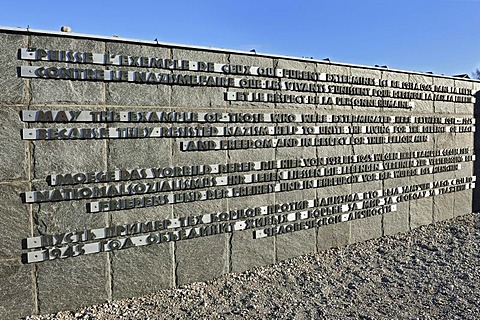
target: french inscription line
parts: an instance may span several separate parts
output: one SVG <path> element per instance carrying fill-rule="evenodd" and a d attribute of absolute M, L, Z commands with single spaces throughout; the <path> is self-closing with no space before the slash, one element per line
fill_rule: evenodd
<path fill-rule="evenodd" d="M 229 64 L 154 57 L 122 55 L 109 53 L 105 54 L 64 50 L 51 50 L 32 48 L 21 48 L 19 56 L 20 60 L 61 62 L 72 63 L 135 67 L 140 68 L 154 68 L 181 71 L 195 71 L 233 75 L 271 77 L 292 79 L 308 81 L 316 81 L 356 85 L 388 87 L 411 90 L 424 91 L 431 91 L 446 94 L 465 95 L 472 96 L 472 89 L 412 82 L 372 78 L 368 77 L 321 73 L 311 71 L 286 69 L 235 64 Z M 135 71 L 99 70 L 95 69 L 43 67 L 34 67 L 22 66 L 22 75 L 30 77 L 32 73 L 39 77 L 73 79 L 105 80 L 105 78 L 128 81 L 133 81 Z M 313 91 L 321 89 L 310 88 L 312 85 L 297 83 L 287 83 L 284 88 L 269 80 L 239 79 L 247 83 L 237 84 L 242 87 L 259 88 L 264 86 L 270 87 L 274 90 L 285 89 L 303 91 Z M 143 82 L 154 81 L 150 79 L 152 72 L 138 72 L 136 77 L 141 77 Z M 407 99 L 419 99 L 410 95 Z M 352 90 L 347 87 L 339 90 Z M 380 96 L 386 94 L 379 91 Z M 108 71 L 112 72 L 108 76 Z"/>
<path fill-rule="evenodd" d="M 221 76 L 161 73 L 136 71 L 120 71 L 116 70 L 65 68 L 29 66 L 20 66 L 19 71 L 20 77 L 26 78 L 55 79 L 86 81 L 121 82 L 161 85 L 200 87 L 214 87 L 263 90 L 269 91 L 298 92 L 293 94 L 283 93 L 244 92 L 230 91 L 225 92 L 225 101 L 245 101 L 275 103 L 330 105 L 411 109 L 415 107 L 415 102 L 406 100 L 420 100 L 465 103 L 474 103 L 475 96 L 453 95 L 431 92 L 412 92 L 400 90 L 387 90 L 365 89 L 358 88 L 354 91 L 352 87 L 340 85 L 307 86 L 307 84 L 292 86 L 282 81 L 259 80 L 253 81 L 241 78 L 232 78 Z M 328 95 L 346 95 L 350 95 L 354 98 L 337 98 Z M 317 94 L 328 94 L 327 96 L 317 96 Z"/>

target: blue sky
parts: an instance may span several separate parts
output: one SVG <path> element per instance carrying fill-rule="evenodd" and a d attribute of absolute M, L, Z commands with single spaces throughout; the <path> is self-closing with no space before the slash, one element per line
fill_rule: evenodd
<path fill-rule="evenodd" d="M 69 25 L 74 32 L 109 36 L 116 35 L 127 38 L 159 41 L 248 51 L 255 48 L 257 52 L 321 59 L 329 57 L 332 61 L 364 65 L 386 65 L 393 69 L 430 72 L 449 75 L 471 72 L 480 67 L 480 0 L 276 0 L 186 0 L 153 1 L 97 0 L 66 1 L 0 0 L 0 26 L 15 27 L 29 27 L 35 29 L 59 31 L 62 25 Z"/>

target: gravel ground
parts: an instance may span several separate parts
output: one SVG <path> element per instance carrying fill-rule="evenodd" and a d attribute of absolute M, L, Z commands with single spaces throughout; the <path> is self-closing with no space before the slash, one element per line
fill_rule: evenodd
<path fill-rule="evenodd" d="M 28 320 L 39 319 L 420 319 L 480 319 L 480 214 L 471 214 L 465 216 L 416 229 L 409 233 L 386 237 L 281 262 L 273 266 L 261 267 L 239 274 L 230 274 L 206 283 L 196 283 L 136 298 L 111 302 L 82 309 L 49 315 L 27 317 Z"/>

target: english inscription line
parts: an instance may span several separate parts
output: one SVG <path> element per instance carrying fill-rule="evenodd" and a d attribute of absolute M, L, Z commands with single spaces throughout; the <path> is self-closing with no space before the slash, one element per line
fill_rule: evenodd
<path fill-rule="evenodd" d="M 426 135 L 390 135 L 392 136 L 346 137 L 312 138 L 285 138 L 263 139 L 252 139 L 220 140 L 216 139 L 208 140 L 192 140 L 180 142 L 180 151 L 189 152 L 199 152 L 215 150 L 259 149 L 272 148 L 284 148 L 305 147 L 328 146 L 361 145 L 386 144 L 417 143 L 424 143 L 429 141 L 430 137 Z"/>
<path fill-rule="evenodd" d="M 311 135 L 329 135 L 362 134 L 401 133 L 447 133 L 451 132 L 460 133 L 470 133 L 475 132 L 475 126 L 470 125 L 466 126 L 349 126 L 238 126 L 217 126 L 175 127 L 121 127 L 99 128 L 36 128 L 22 129 L 22 140 L 50 140 L 103 139 L 129 139 L 134 138 L 138 139 L 149 138 L 208 137 L 231 137 L 254 136 Z"/>
<path fill-rule="evenodd" d="M 72 110 L 68 111 L 60 110 L 22 110 L 20 119 L 24 122 L 53 122 L 57 123 L 80 122 L 108 123 L 117 122 L 148 123 L 173 123 L 177 122 L 184 123 L 204 122 L 211 123 L 221 122 L 232 123 L 345 123 L 351 124 L 356 123 L 388 123 L 411 124 L 434 125 L 444 124 L 457 125 L 475 125 L 476 118 L 448 117 L 424 116 L 399 116 L 365 115 L 340 114 L 336 115 L 326 114 L 303 114 L 281 113 L 249 113 L 231 112 L 227 113 L 209 112 L 152 111 L 80 111 Z"/>

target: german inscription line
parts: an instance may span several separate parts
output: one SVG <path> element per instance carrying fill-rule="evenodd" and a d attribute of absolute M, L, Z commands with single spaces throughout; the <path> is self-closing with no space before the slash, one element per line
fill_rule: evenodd
<path fill-rule="evenodd" d="M 223 164 L 206 164 L 186 166 L 128 169 L 111 171 L 89 172 L 82 172 L 50 175 L 46 177 L 49 185 L 53 186 L 124 181 L 164 178 L 187 177 L 191 176 L 195 177 L 214 174 L 228 174 L 244 172 L 283 169 L 288 169 L 287 176 L 309 177 L 310 169 L 292 170 L 298 168 L 312 168 L 321 174 L 333 175 L 336 170 L 336 174 L 356 173 L 372 171 L 397 169 L 410 167 L 430 165 L 441 165 L 454 163 L 475 161 L 475 155 L 470 155 L 472 150 L 468 148 L 454 148 L 452 149 L 425 150 L 406 152 L 400 152 L 365 154 L 350 155 L 310 158 L 280 159 L 276 160 L 227 163 Z M 327 168 L 317 168 L 321 166 Z"/>
<path fill-rule="evenodd" d="M 309 189 L 322 187 L 398 178 L 460 170 L 461 164 L 450 164 L 442 166 L 405 170 L 386 171 L 379 173 L 356 175 L 347 175 L 338 177 L 310 179 L 299 181 L 292 181 L 267 183 L 251 186 L 244 186 L 217 189 L 213 188 L 217 182 L 216 178 L 206 179 L 199 179 L 203 184 L 192 185 L 188 180 L 188 189 L 202 188 L 209 187 L 210 189 L 202 191 L 193 191 L 177 193 L 172 192 L 159 196 L 149 196 L 109 200 L 89 203 L 87 211 L 92 212 L 101 212 L 119 210 L 126 210 L 135 208 L 156 206 L 175 203 L 199 201 L 215 199 L 248 196 L 267 193 Z M 158 186 L 168 186 L 164 189 L 171 189 L 170 181 L 151 183 L 138 183 L 127 185 L 112 185 L 101 187 L 65 188 L 41 191 L 25 192 L 26 202 L 44 202 L 77 200 L 101 197 L 116 197 L 128 195 L 137 195 L 162 192 L 167 192 L 156 188 Z M 226 184 L 222 181 L 218 185 L 231 186 L 245 184 L 246 176 L 240 175 L 236 176 L 228 176 Z M 173 189 L 185 190 L 185 184 L 183 187 L 173 186 Z M 263 176 L 276 177 L 276 174 L 270 173 Z"/>
<path fill-rule="evenodd" d="M 39 202 L 62 201 L 144 194 L 217 187 L 256 183 L 279 182 L 273 185 L 251 187 L 249 192 L 256 192 L 287 191 L 293 188 L 298 190 L 323 186 L 331 180 L 325 179 L 308 180 L 291 184 L 279 181 L 326 177 L 340 175 L 352 183 L 427 174 L 459 170 L 461 167 L 460 162 L 474 161 L 474 156 L 469 154 L 470 148 L 462 149 L 447 149 L 434 152 L 414 152 L 401 155 L 400 153 L 351 156 L 350 161 L 360 161 L 368 164 L 331 167 L 302 170 L 291 170 L 297 167 L 317 167 L 322 163 L 327 163 L 327 159 L 299 159 L 264 161 L 219 165 L 204 165 L 193 167 L 157 169 L 157 168 L 111 171 L 113 172 L 82 173 L 59 175 L 53 175 L 46 178 L 53 185 L 67 185 L 83 183 L 114 181 L 124 181 L 142 179 L 154 179 L 161 176 L 186 173 L 195 175 L 195 178 L 179 179 L 111 185 L 99 187 L 61 188 L 50 190 L 25 192 L 24 196 L 26 203 Z M 271 170 L 286 167 L 290 169 L 285 171 L 245 174 L 238 174 L 216 177 L 202 177 L 203 175 L 229 171 Z M 182 198 L 177 194 L 171 193 L 162 197 L 158 205 L 179 202 Z M 232 188 L 221 190 L 221 197 L 234 197 L 248 190 Z M 436 154 L 450 156 L 428 159 L 405 159 L 409 155 L 415 154 L 431 155 Z M 197 200 L 208 200 L 207 192 L 200 192 Z M 405 160 L 379 163 L 373 163 L 386 158 Z M 100 206 L 96 203 L 90 206 L 90 210 L 98 210 Z M 378 173 L 368 174 L 369 171 L 392 170 Z M 357 176 L 344 176 L 355 173 L 365 173 Z M 428 164 L 433 165 L 425 168 Z"/>

